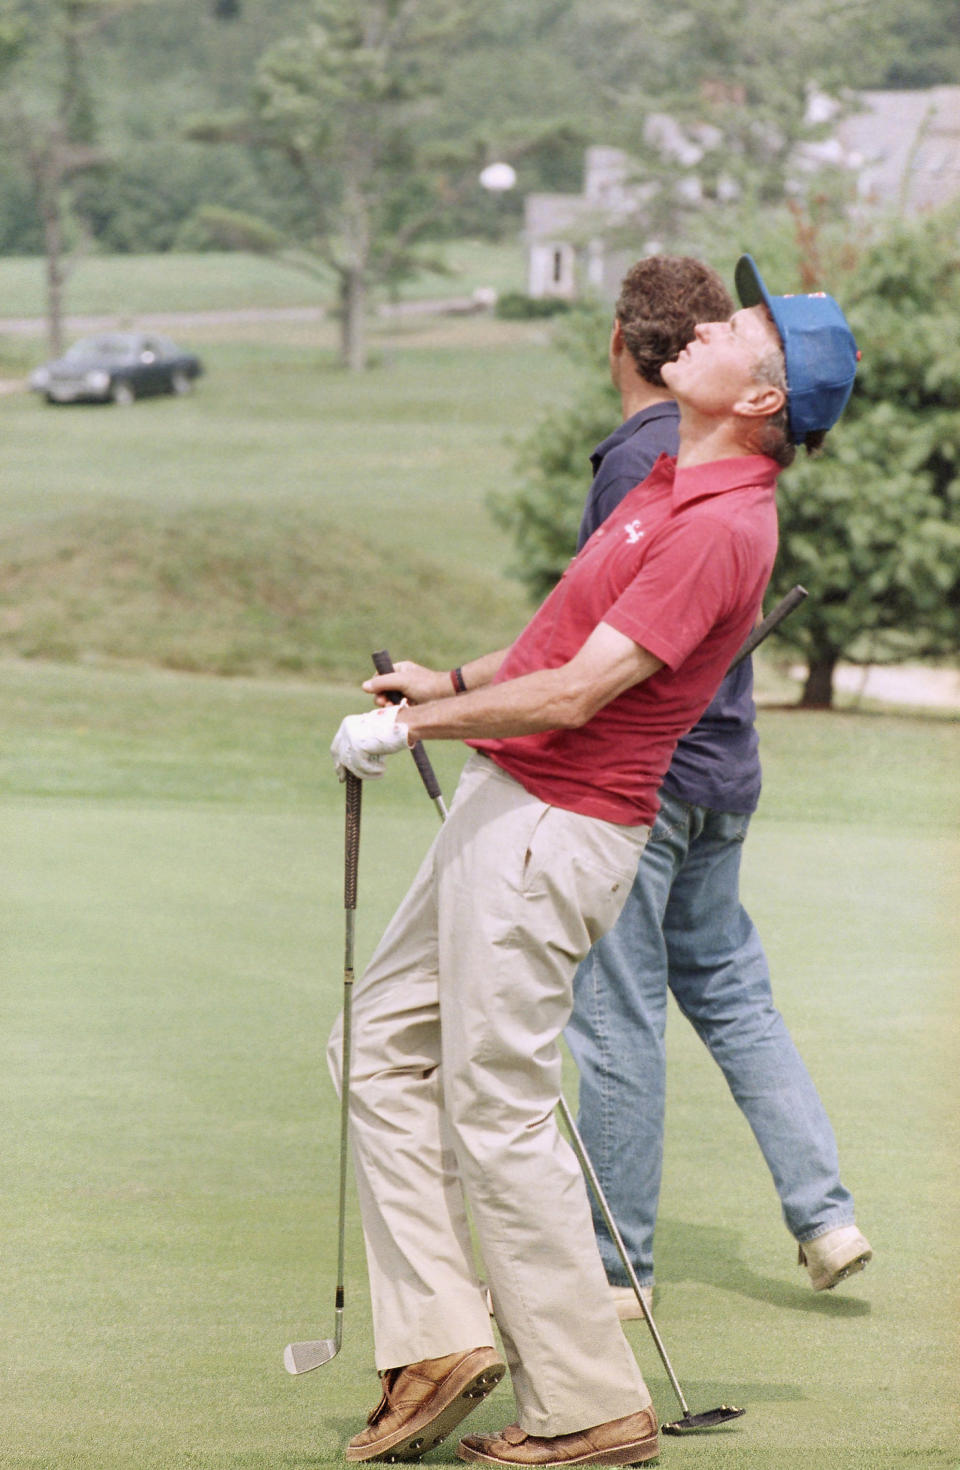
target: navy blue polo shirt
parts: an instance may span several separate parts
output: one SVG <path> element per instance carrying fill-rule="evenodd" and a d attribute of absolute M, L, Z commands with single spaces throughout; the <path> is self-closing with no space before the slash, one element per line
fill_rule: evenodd
<path fill-rule="evenodd" d="M 753 695 L 752 660 L 746 659 L 723 683 L 697 725 L 679 741 L 662 786 L 685 802 L 723 812 L 748 813 L 755 811 L 760 795 L 761 777 Z M 633 487 L 645 479 L 661 452 L 675 456 L 678 447 L 679 407 L 673 400 L 655 404 L 627 419 L 595 449 L 590 459 L 595 474 L 586 501 L 578 538 L 578 551 Z"/>
<path fill-rule="evenodd" d="M 626 420 L 593 451 L 591 460 L 594 476 L 585 505 L 578 538 L 579 551 L 596 529 L 620 503 L 628 492 L 647 477 L 660 454 L 677 455 L 680 410 L 675 400 L 667 400 L 645 409 Z"/>

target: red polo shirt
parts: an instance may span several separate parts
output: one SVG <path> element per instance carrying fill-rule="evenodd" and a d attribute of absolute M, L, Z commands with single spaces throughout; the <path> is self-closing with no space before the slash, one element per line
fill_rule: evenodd
<path fill-rule="evenodd" d="M 600 622 L 606 622 L 663 661 L 664 668 L 614 699 L 581 728 L 467 743 L 486 753 L 530 792 L 549 804 L 625 825 L 652 824 L 658 809 L 657 793 L 678 739 L 696 723 L 715 693 L 731 661 L 756 620 L 775 556 L 777 539 L 775 488 L 779 467 L 765 456 L 748 456 L 677 470 L 675 460 L 662 455 L 645 481 L 630 492 L 591 537 L 506 656 L 494 683 L 569 662 Z"/>

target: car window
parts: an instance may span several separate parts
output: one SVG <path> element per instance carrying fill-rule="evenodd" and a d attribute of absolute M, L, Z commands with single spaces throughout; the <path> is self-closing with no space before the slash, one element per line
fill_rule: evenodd
<path fill-rule="evenodd" d="M 117 335 L 82 339 L 68 349 L 65 358 L 72 361 L 96 359 L 108 362 L 128 362 L 137 355 L 139 339 Z"/>

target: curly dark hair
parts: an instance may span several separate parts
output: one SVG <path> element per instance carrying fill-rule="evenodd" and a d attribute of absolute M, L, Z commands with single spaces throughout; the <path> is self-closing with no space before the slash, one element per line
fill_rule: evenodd
<path fill-rule="evenodd" d="M 729 319 L 734 310 L 734 303 L 717 273 L 694 258 L 653 255 L 637 262 L 623 279 L 615 310 L 626 346 L 641 376 L 653 385 L 664 386 L 660 371 L 664 363 L 673 360 L 692 338 L 696 323 Z"/>

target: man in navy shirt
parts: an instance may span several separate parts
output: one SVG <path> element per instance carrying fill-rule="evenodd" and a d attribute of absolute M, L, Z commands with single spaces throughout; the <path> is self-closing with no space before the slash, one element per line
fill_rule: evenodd
<path fill-rule="evenodd" d="M 659 793 L 660 810 L 622 916 L 579 966 L 567 1039 L 580 1071 L 580 1129 L 641 1284 L 652 1298 L 654 1229 L 660 1188 L 665 1087 L 665 1033 L 668 989 L 717 1061 L 763 1152 L 814 1289 L 828 1288 L 864 1265 L 872 1251 L 854 1223 L 853 1199 L 840 1180 L 835 1138 L 828 1117 L 773 1000 L 767 963 L 756 928 L 738 900 L 741 847 L 762 786 L 749 658 L 727 677 L 697 725 L 680 741 Z M 653 256 L 636 264 L 623 281 L 610 343 L 610 373 L 622 399 L 623 422 L 591 455 L 594 474 L 580 529 L 578 550 L 663 453 L 676 454 L 679 411 L 659 370 L 687 344 L 698 320 L 729 316 L 734 307 L 719 278 L 696 260 Z M 642 1315 L 615 1247 L 596 1208 L 593 1223 L 620 1316 Z"/>

